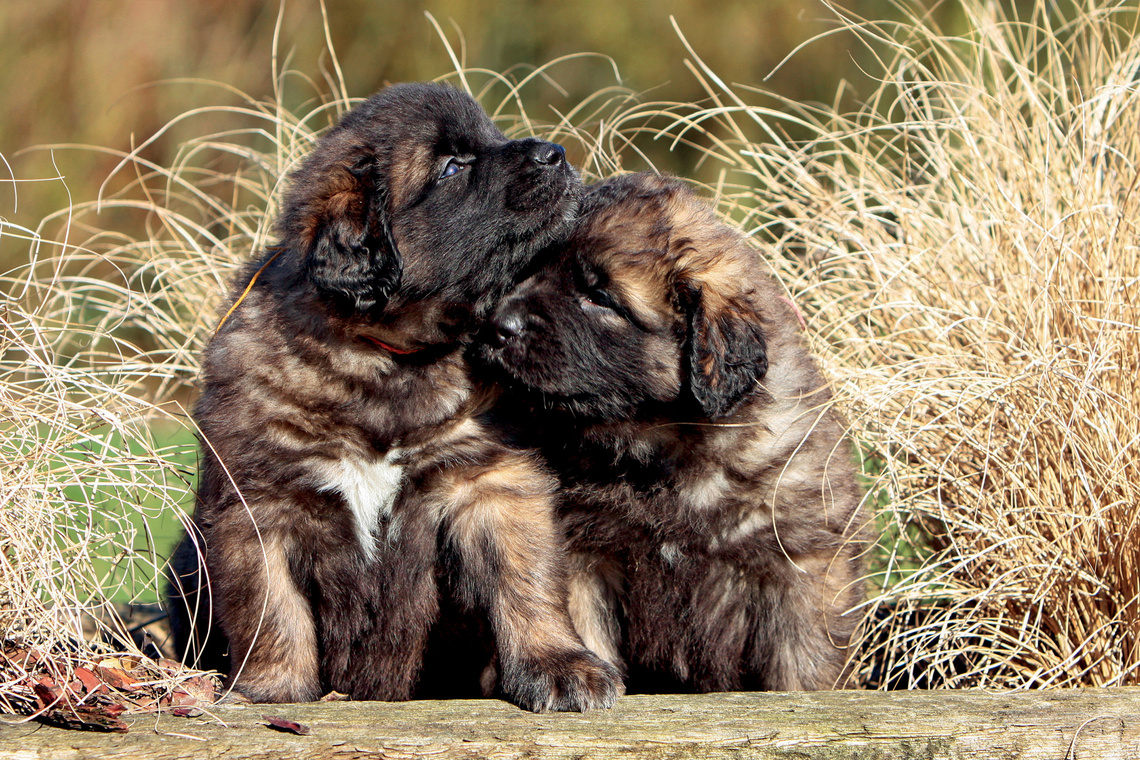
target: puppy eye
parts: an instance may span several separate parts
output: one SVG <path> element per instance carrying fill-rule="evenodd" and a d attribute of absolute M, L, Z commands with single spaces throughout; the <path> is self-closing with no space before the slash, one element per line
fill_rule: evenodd
<path fill-rule="evenodd" d="M 608 292 L 601 288 L 593 287 L 584 291 L 582 295 L 584 303 L 592 306 L 615 311 L 619 311 L 619 306 L 617 302 Z"/>
<path fill-rule="evenodd" d="M 450 157 L 444 167 L 439 177 L 442 180 L 455 175 L 468 168 L 469 164 L 455 157 Z"/>

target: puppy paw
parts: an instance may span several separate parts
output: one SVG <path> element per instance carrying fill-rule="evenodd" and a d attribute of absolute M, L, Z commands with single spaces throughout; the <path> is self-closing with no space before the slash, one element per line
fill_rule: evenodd
<path fill-rule="evenodd" d="M 583 649 L 550 654 L 539 659 L 502 662 L 499 689 L 503 697 L 524 709 L 536 712 L 549 711 L 582 711 L 612 707 L 620 695 L 624 693 L 624 685 L 619 671 L 588 650 Z"/>
<path fill-rule="evenodd" d="M 227 698 L 236 704 L 261 703 L 298 703 L 316 701 L 321 695 L 316 684 L 309 684 L 286 675 L 269 674 L 272 677 L 239 677 L 236 682 L 231 679 L 226 684 Z"/>

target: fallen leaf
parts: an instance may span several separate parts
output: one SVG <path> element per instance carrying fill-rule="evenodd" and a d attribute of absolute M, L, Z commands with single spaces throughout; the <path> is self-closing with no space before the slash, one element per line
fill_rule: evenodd
<path fill-rule="evenodd" d="M 81 681 L 86 689 L 90 693 L 107 693 L 107 686 L 89 669 L 81 667 L 76 667 L 75 672 L 76 678 Z"/>
<path fill-rule="evenodd" d="M 182 689 L 175 689 L 171 692 L 170 699 L 170 704 L 181 707 L 190 707 L 198 704 L 199 700 Z"/>
<path fill-rule="evenodd" d="M 214 703 L 217 691 L 215 679 L 205 676 L 200 676 L 187 679 L 180 684 L 180 690 L 201 702 Z"/>
<path fill-rule="evenodd" d="M 59 686 L 49 675 L 42 675 L 37 681 L 38 684 L 44 687 L 51 689 L 57 693 L 61 693 Z"/>
<path fill-rule="evenodd" d="M 113 688 L 128 691 L 133 691 L 137 689 L 138 681 L 127 673 L 119 669 L 100 664 L 95 667 L 95 673 L 101 678 L 104 683 Z"/>
<path fill-rule="evenodd" d="M 20 648 L 5 649 L 2 653 L 3 657 L 10 662 L 17 665 L 24 666 L 30 661 L 34 663 L 38 661 L 38 657 L 33 657 L 29 650 Z"/>
<path fill-rule="evenodd" d="M 32 689 L 35 694 L 35 698 L 39 701 L 41 710 L 57 703 L 63 698 L 63 693 L 49 677 L 45 676 L 31 685 Z"/>
<path fill-rule="evenodd" d="M 52 708 L 38 715 L 36 719 L 41 722 L 58 727 L 76 730 L 128 733 L 128 726 L 117 718 L 123 710 L 121 705 L 100 706 L 96 705 L 85 705 L 76 708 L 66 707 Z"/>
<path fill-rule="evenodd" d="M 303 736 L 310 735 L 311 730 L 308 726 L 292 721 L 283 718 L 263 715 L 263 719 L 267 721 L 270 728 L 281 731 Z"/>
<path fill-rule="evenodd" d="M 157 712 L 162 709 L 163 703 L 158 699 L 147 699 L 134 702 L 130 708 L 131 714 L 150 713 Z"/>

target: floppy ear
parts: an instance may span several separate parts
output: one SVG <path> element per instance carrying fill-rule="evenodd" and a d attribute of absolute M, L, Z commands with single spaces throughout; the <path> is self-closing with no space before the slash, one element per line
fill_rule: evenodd
<path fill-rule="evenodd" d="M 729 302 L 709 303 L 699 286 L 683 285 L 678 291 L 679 300 L 687 315 L 687 333 L 685 353 L 688 364 L 688 380 L 691 393 L 709 419 L 718 419 L 731 414 L 764 376 L 768 368 L 767 349 L 759 317 L 748 305 Z"/>
<path fill-rule="evenodd" d="M 387 185 L 372 156 L 362 156 L 352 163 L 338 161 L 304 167 L 294 179 L 293 197 L 287 211 L 286 229 L 297 233 L 302 249 L 305 272 L 318 288 L 352 311 L 368 311 L 383 307 L 400 282 L 401 263 L 389 223 Z"/>

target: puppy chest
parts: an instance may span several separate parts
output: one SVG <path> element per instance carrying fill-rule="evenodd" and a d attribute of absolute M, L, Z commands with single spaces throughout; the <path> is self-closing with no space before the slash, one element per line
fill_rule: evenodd
<path fill-rule="evenodd" d="M 357 539 L 366 557 L 371 558 L 374 554 L 377 539 L 384 523 L 391 523 L 395 506 L 406 480 L 406 467 L 400 462 L 409 452 L 397 446 L 389 450 L 384 456 L 370 460 L 359 457 L 347 457 L 318 466 L 318 492 L 338 494 L 352 515 Z"/>

